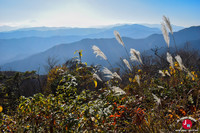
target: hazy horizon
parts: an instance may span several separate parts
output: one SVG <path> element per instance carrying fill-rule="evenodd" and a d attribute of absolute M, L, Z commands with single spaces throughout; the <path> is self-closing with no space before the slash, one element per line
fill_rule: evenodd
<path fill-rule="evenodd" d="M 200 20 L 198 12 L 200 1 L 196 0 L 178 0 L 174 1 L 164 0 L 161 1 L 159 0 L 109 0 L 110 1 L 104 0 L 62 0 L 56 1 L 50 0 L 48 1 L 34 0 L 35 1 L 19 0 L 14 1 L 10 0 L 0 0 L 0 26 L 23 27 L 80 27 L 84 28 L 91 27 L 98 27 L 114 25 L 119 24 L 141 24 L 145 23 L 150 24 L 159 24 L 162 20 L 162 16 L 164 15 L 170 18 L 172 24 L 179 26 L 188 27 L 200 24 Z"/>

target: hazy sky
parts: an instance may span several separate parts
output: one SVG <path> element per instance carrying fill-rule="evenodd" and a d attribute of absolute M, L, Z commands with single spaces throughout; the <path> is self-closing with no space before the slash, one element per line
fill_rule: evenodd
<path fill-rule="evenodd" d="M 0 0 L 0 25 L 19 26 L 53 26 L 60 27 L 58 26 L 75 27 L 88 27 L 95 26 L 116 24 L 123 23 L 142 23 L 159 24 L 162 20 L 162 16 L 165 15 L 170 18 L 171 22 L 176 25 L 185 26 L 200 25 L 200 0 Z"/>

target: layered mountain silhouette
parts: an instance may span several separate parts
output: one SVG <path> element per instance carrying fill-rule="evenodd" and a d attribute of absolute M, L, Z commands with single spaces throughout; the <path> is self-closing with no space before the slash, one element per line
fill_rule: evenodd
<path fill-rule="evenodd" d="M 0 32 L 0 65 L 3 64 L 17 60 L 23 59 L 29 56 L 46 50 L 52 47 L 62 43 L 69 43 L 73 42 L 78 41 L 85 38 L 112 38 L 114 37 L 113 32 L 115 30 L 119 31 L 123 36 L 137 39 L 138 38 L 144 38 L 152 34 L 158 33 L 162 33 L 161 32 L 158 28 L 151 28 L 144 26 L 136 24 L 132 24 L 134 25 L 123 25 L 111 27 L 101 28 L 68 28 L 40 27 L 30 28 L 20 29 L 15 31 L 5 32 Z"/>
<path fill-rule="evenodd" d="M 117 42 L 115 38 L 101 38 L 97 39 L 85 39 L 71 43 L 66 43 L 58 45 L 55 46 L 45 51 L 31 56 L 22 60 L 11 62 L 1 66 L 3 70 L 13 70 L 17 71 L 38 70 L 39 67 L 41 72 L 42 73 L 46 72 L 45 71 L 43 66 L 46 64 L 46 60 L 50 57 L 58 59 L 60 64 L 64 63 L 65 61 L 74 57 L 74 51 L 82 49 L 83 51 L 83 61 L 88 63 L 89 64 L 100 64 L 106 66 L 108 66 L 106 61 L 97 57 L 93 53 L 92 49 L 92 45 L 95 45 L 99 47 L 105 54 L 108 58 L 111 63 L 115 64 L 119 61 L 120 57 L 125 58 L 127 58 L 125 51 L 122 45 L 121 45 Z M 127 49 L 133 48 L 140 51 L 150 50 L 150 49 L 156 47 L 154 46 L 161 47 L 167 47 L 166 43 L 164 42 L 163 35 L 161 34 L 154 34 L 142 39 L 133 39 L 129 37 L 124 37 L 122 38 L 125 44 Z M 200 49 L 200 26 L 192 26 L 194 27 L 186 28 L 184 29 L 174 33 L 174 36 L 178 47 L 188 42 L 196 49 Z M 174 41 L 170 40 L 170 46 L 174 46 L 173 42 Z M 124 36 L 122 32 L 120 36 Z M 116 29 L 111 29 L 114 30 Z"/>
<path fill-rule="evenodd" d="M 137 24 L 133 24 L 129 25 L 127 24 L 125 25 L 121 25 L 112 27 L 98 28 L 66 28 L 62 27 L 58 28 L 54 27 L 40 27 L 26 28 L 20 29 L 13 31 L 4 32 L 0 32 L 0 39 L 10 39 L 15 38 L 34 37 L 43 37 L 62 36 L 84 36 L 88 35 L 99 34 L 98 36 L 104 37 L 104 35 L 105 33 L 106 35 L 106 37 L 110 37 L 113 34 L 110 34 L 113 29 L 116 29 L 122 31 L 120 32 L 125 32 L 126 29 L 126 34 L 134 38 L 143 38 L 145 34 L 146 35 L 149 35 L 154 33 L 158 33 L 160 32 L 159 28 L 152 28 L 145 26 Z M 137 35 L 134 34 L 138 33 L 137 34 Z M 132 36 L 133 35 L 135 36 Z"/>

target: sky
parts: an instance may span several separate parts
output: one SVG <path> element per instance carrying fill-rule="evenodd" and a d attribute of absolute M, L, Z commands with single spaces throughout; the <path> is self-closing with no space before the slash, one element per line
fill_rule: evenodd
<path fill-rule="evenodd" d="M 143 23 L 152 24 L 159 24 L 162 20 L 162 16 L 164 15 L 170 18 L 171 23 L 175 25 L 187 27 L 196 25 L 200 25 L 200 0 L 0 0 L 0 26 L 7 25 L 7 26 L 30 27 L 48 26 L 49 27 L 88 27 L 103 26 L 117 24 Z"/>

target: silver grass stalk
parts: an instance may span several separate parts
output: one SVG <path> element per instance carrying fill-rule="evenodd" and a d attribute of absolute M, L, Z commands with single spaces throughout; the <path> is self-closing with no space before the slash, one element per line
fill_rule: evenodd
<path fill-rule="evenodd" d="M 130 50 L 131 57 L 129 58 L 133 61 L 135 61 L 135 60 L 142 64 L 143 64 L 142 60 L 141 59 L 140 52 L 132 48 Z"/>
<path fill-rule="evenodd" d="M 124 43 L 118 31 L 114 31 L 114 34 L 118 42 L 124 47 L 125 47 Z"/>
<path fill-rule="evenodd" d="M 188 73 L 189 76 L 193 79 L 194 79 L 194 77 L 188 69 L 183 65 L 181 57 L 180 57 L 178 54 L 175 58 L 179 65 L 181 69 L 182 70 L 183 70 Z"/>
<path fill-rule="evenodd" d="M 140 79 L 139 75 L 135 75 L 136 80 L 140 87 Z"/>
<path fill-rule="evenodd" d="M 93 78 L 94 78 L 102 82 L 101 78 L 95 73 L 93 74 Z"/>
<path fill-rule="evenodd" d="M 132 71 L 129 63 L 126 59 L 123 59 L 123 61 L 127 67 L 128 67 L 130 71 Z"/>
<path fill-rule="evenodd" d="M 115 86 L 112 86 L 111 88 L 114 93 L 114 95 L 118 95 L 117 96 L 126 94 L 126 92 L 120 88 Z"/>
<path fill-rule="evenodd" d="M 121 78 L 116 72 L 112 73 L 108 68 L 104 67 L 105 68 L 101 71 L 107 76 L 104 76 L 110 78 L 114 78 L 114 77 L 119 79 L 122 80 Z"/>
<path fill-rule="evenodd" d="M 139 62 L 139 61 L 136 56 L 132 55 L 130 57 L 131 61 L 135 61 Z"/>
<path fill-rule="evenodd" d="M 179 66 L 181 69 L 182 70 L 186 69 L 182 62 L 182 60 L 180 56 L 181 55 L 177 55 L 175 58 L 179 65 Z"/>
<path fill-rule="evenodd" d="M 115 72 L 114 72 L 112 76 L 121 80 L 122 80 L 120 76 Z"/>
<path fill-rule="evenodd" d="M 129 56 L 128 52 L 121 37 L 118 31 L 114 31 L 114 34 L 117 40 L 124 48 L 126 52 L 127 56 L 128 58 Z"/>
<path fill-rule="evenodd" d="M 169 18 L 168 18 L 165 16 L 163 16 L 163 19 L 171 34 L 173 35 L 173 31 Z"/>
<path fill-rule="evenodd" d="M 163 73 L 160 69 L 159 72 L 164 78 L 165 74 L 166 73 Z"/>
<path fill-rule="evenodd" d="M 99 56 L 103 58 L 105 60 L 107 60 L 107 58 L 103 52 L 95 45 L 93 45 L 92 48 L 94 52 L 95 55 L 96 53 L 96 57 Z"/>
<path fill-rule="evenodd" d="M 101 71 L 105 74 L 112 75 L 112 73 L 108 68 L 104 67 L 105 68 Z"/>
<path fill-rule="evenodd" d="M 157 105 L 161 105 L 161 99 L 156 96 L 156 95 L 152 93 L 153 97 L 155 100 L 157 104 Z"/>
<path fill-rule="evenodd" d="M 171 54 L 167 52 L 167 60 L 170 64 L 171 67 L 174 68 L 173 58 L 172 58 Z"/>
<path fill-rule="evenodd" d="M 167 44 L 167 45 L 169 49 L 169 41 L 170 43 L 168 32 L 164 23 L 161 23 L 162 27 L 162 32 L 164 39 Z"/>
<path fill-rule="evenodd" d="M 178 51 L 176 46 L 176 42 L 173 34 L 173 31 L 169 18 L 168 18 L 165 16 L 163 16 L 163 19 L 167 27 L 172 35 L 173 41 L 174 41 L 174 45 L 176 49 L 176 54 Z"/>

